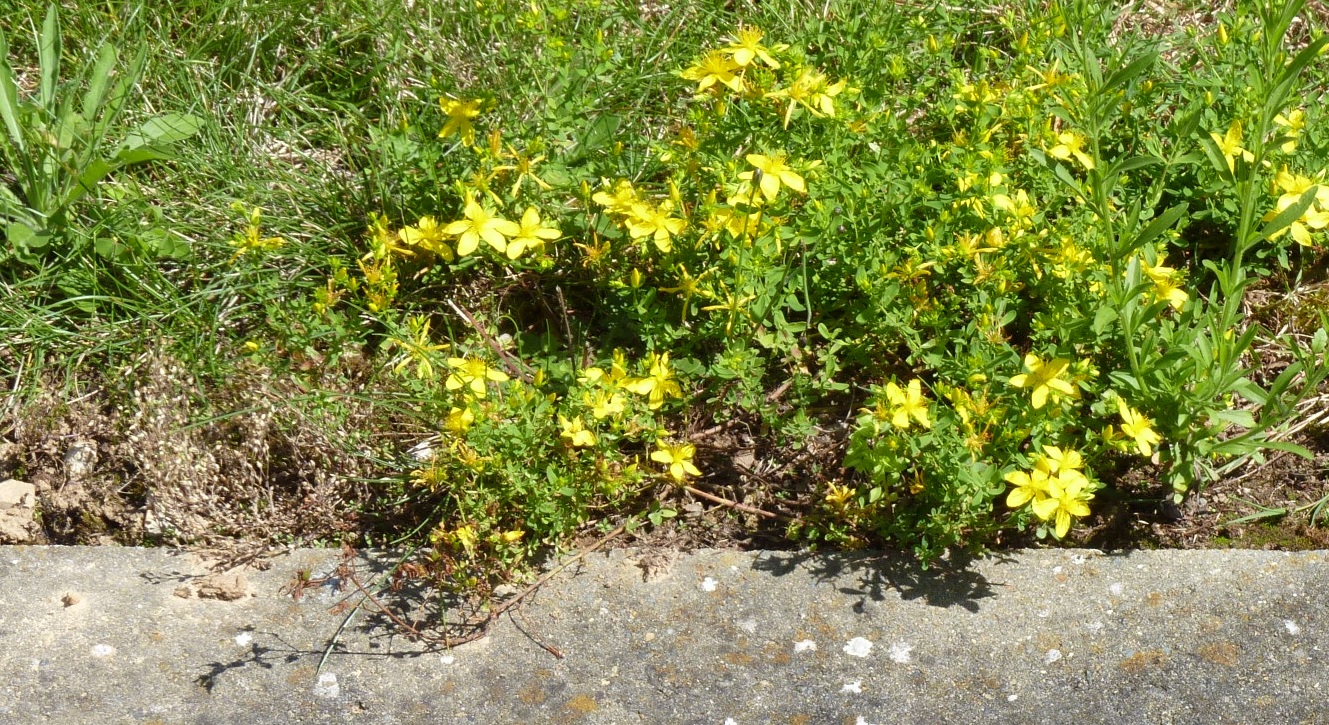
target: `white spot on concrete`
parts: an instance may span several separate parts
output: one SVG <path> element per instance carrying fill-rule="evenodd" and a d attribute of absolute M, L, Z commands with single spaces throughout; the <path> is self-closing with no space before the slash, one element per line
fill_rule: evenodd
<path fill-rule="evenodd" d="M 1092 634 L 1098 634 L 1103 630 L 1105 625 L 1102 621 L 1097 621 L 1093 622 L 1087 623 L 1083 626 Z"/>
<path fill-rule="evenodd" d="M 861 680 L 857 680 L 843 685 L 840 691 L 843 694 L 862 694 Z"/>
<path fill-rule="evenodd" d="M 1083 555 L 1077 554 L 1072 557 L 1072 562 L 1078 565 L 1083 564 L 1087 561 L 1087 557 Z"/>
<path fill-rule="evenodd" d="M 1050 609 L 1044 608 L 1035 614 L 1040 618 L 1046 618 L 1050 616 Z"/>
<path fill-rule="evenodd" d="M 843 649 L 846 654 L 857 657 L 867 657 L 874 645 L 872 642 L 862 637 L 855 637 L 847 642 Z"/>
<path fill-rule="evenodd" d="M 891 660 L 897 663 L 908 663 L 913 659 L 911 655 L 914 645 L 901 641 L 892 644 L 888 653 Z"/>
<path fill-rule="evenodd" d="M 737 721 L 732 718 L 726 718 L 724 722 L 724 725 L 737 725 Z"/>
<path fill-rule="evenodd" d="M 794 643 L 794 652 L 797 653 L 817 650 L 817 645 L 815 641 L 806 639 Z"/>
<path fill-rule="evenodd" d="M 1062 573 L 1064 567 L 1060 566 L 1055 566 L 1052 571 L 1054 575 Z"/>
<path fill-rule="evenodd" d="M 318 697 L 334 698 L 339 696 L 340 690 L 336 675 L 332 673 L 324 673 L 319 675 L 318 681 L 314 687 L 314 695 Z"/>
<path fill-rule="evenodd" d="M 1122 583 L 1114 583 L 1109 586 L 1109 593 L 1114 596 L 1121 596 L 1124 590 Z"/>
<path fill-rule="evenodd" d="M 440 657 L 440 662 L 444 665 L 448 666 L 453 665 L 456 661 L 456 657 L 450 654 L 445 654 Z"/>
<path fill-rule="evenodd" d="M 1009 702 L 1013 702 L 1017 700 L 1019 696 L 1018 694 L 1011 694 L 1007 696 L 1007 701 Z"/>
<path fill-rule="evenodd" d="M 855 721 L 855 725 L 875 725 L 870 723 L 864 718 L 862 716 L 858 716 Z"/>
<path fill-rule="evenodd" d="M 1283 621 L 1284 627 L 1289 634 L 1295 636 L 1301 634 L 1301 628 L 1297 623 L 1289 619 Z"/>
<path fill-rule="evenodd" d="M 1043 660 L 1045 664 L 1051 664 L 1063 658 L 1063 655 L 1061 651 L 1057 649 L 1051 649 L 1046 652 Z"/>
<path fill-rule="evenodd" d="M 701 589 L 706 592 L 715 592 L 718 584 L 716 580 L 709 576 L 704 578 L 700 585 Z"/>
<path fill-rule="evenodd" d="M 599 610 L 599 614 L 601 615 L 605 615 L 609 614 L 609 612 L 608 608 L 604 607 L 600 607 Z"/>
<path fill-rule="evenodd" d="M 243 647 L 248 645 L 253 641 L 252 635 L 248 632 L 242 632 L 235 637 L 234 640 L 236 644 Z"/>
<path fill-rule="evenodd" d="M 95 657 L 108 657 L 115 654 L 116 650 L 114 647 L 106 644 L 96 644 L 91 649 L 91 654 Z"/>
<path fill-rule="evenodd" d="M 750 619 L 738 622 L 738 628 L 750 634 L 755 634 L 758 626 L 757 621 Z"/>

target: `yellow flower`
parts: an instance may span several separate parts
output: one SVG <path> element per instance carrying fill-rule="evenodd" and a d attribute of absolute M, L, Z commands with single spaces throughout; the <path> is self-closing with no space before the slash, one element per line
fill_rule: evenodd
<path fill-rule="evenodd" d="M 459 134 L 463 143 L 468 146 L 474 145 L 475 133 L 472 122 L 481 112 L 482 99 L 475 99 L 466 101 L 444 97 L 439 99 L 441 109 L 447 115 L 448 120 L 438 134 L 438 138 L 446 138 L 455 134 Z"/>
<path fill-rule="evenodd" d="M 757 232 L 762 215 L 758 212 L 742 213 L 731 207 L 723 206 L 717 206 L 712 208 L 704 224 L 707 231 L 703 238 L 710 238 L 717 235 L 722 231 L 727 232 L 731 238 L 738 239 L 744 238 L 749 234 Z M 750 193 L 746 198 L 738 200 L 744 203 L 751 198 Z M 760 202 L 761 197 L 756 198 Z"/>
<path fill-rule="evenodd" d="M 993 195 L 992 199 L 994 208 L 1005 212 L 1014 218 L 1017 227 L 1030 227 L 1037 210 L 1030 201 L 1027 192 L 1019 189 L 1013 197 L 1000 193 Z"/>
<path fill-rule="evenodd" d="M 683 482 L 687 476 L 698 476 L 702 473 L 692 462 L 695 451 L 694 445 L 684 443 L 676 445 L 658 444 L 658 448 L 650 454 L 651 460 L 666 465 L 670 476 L 678 483 Z"/>
<path fill-rule="evenodd" d="M 801 105 L 815 116 L 835 116 L 834 98 L 846 90 L 847 84 L 843 79 L 831 85 L 825 75 L 813 69 L 804 68 L 787 89 L 778 89 L 765 94 L 766 98 L 779 99 L 788 98 L 789 102 L 784 115 L 783 127 L 787 128 L 796 107 Z"/>
<path fill-rule="evenodd" d="M 1235 159 L 1239 156 L 1248 163 L 1254 160 L 1253 154 L 1242 147 L 1243 139 L 1242 129 L 1240 121 L 1234 119 L 1225 135 L 1221 136 L 1214 132 L 1209 133 L 1212 139 L 1227 162 L 1230 173 L 1235 173 Z"/>
<path fill-rule="evenodd" d="M 786 154 L 781 150 L 769 156 L 758 154 L 748 154 L 745 159 L 759 171 L 747 171 L 739 174 L 738 178 L 751 183 L 756 183 L 767 200 L 774 201 L 782 185 L 800 193 L 806 193 L 806 186 L 803 177 L 793 171 L 786 163 Z"/>
<path fill-rule="evenodd" d="M 478 538 L 477 533 L 474 527 L 470 525 L 459 527 L 446 538 L 453 544 L 459 546 L 468 553 L 472 553 Z"/>
<path fill-rule="evenodd" d="M 558 420 L 561 428 L 560 437 L 569 447 L 587 447 L 595 445 L 596 439 L 592 431 L 585 429 L 584 423 L 580 417 L 574 418 L 570 420 L 563 415 L 559 415 Z"/>
<path fill-rule="evenodd" d="M 464 435 L 469 429 L 474 422 L 475 418 L 474 414 L 469 407 L 465 408 L 452 407 L 446 417 L 443 425 L 444 429 L 455 435 Z"/>
<path fill-rule="evenodd" d="M 560 230 L 555 227 L 544 226 L 535 207 L 528 207 L 520 220 L 518 231 L 507 244 L 506 253 L 509 259 L 516 259 L 529 248 L 535 255 L 541 252 L 546 241 L 551 241 L 559 238 L 561 234 Z"/>
<path fill-rule="evenodd" d="M 505 382 L 510 378 L 503 372 L 490 368 L 485 361 L 479 358 L 468 357 L 466 358 L 448 358 L 448 364 L 455 370 L 445 381 L 446 390 L 456 390 L 464 388 L 471 394 L 478 398 L 486 398 L 487 388 L 486 381 Z"/>
<path fill-rule="evenodd" d="M 230 259 L 232 263 L 247 252 L 261 250 L 276 250 L 285 244 L 285 240 L 280 237 L 261 237 L 261 207 L 254 207 L 249 211 L 248 222 L 244 235 L 235 237 L 231 242 L 231 246 L 236 247 L 236 251 Z M 231 208 L 237 210 L 243 210 L 242 206 L 237 201 Z"/>
<path fill-rule="evenodd" d="M 743 27 L 737 32 L 735 41 L 718 52 L 723 54 L 732 55 L 734 63 L 740 67 L 746 67 L 756 59 L 760 59 L 763 63 L 773 69 L 779 69 L 780 65 L 770 54 L 772 50 L 779 52 L 787 49 L 789 45 L 781 44 L 768 48 L 760 43 L 764 35 L 762 31 L 755 27 Z"/>
<path fill-rule="evenodd" d="M 589 392 L 583 393 L 583 401 L 590 409 L 593 416 L 597 419 L 602 419 L 606 417 L 620 415 L 625 411 L 625 401 L 621 395 L 604 391 L 599 391 L 593 394 Z M 597 372 L 602 372 L 597 369 L 593 369 Z"/>
<path fill-rule="evenodd" d="M 1188 298 L 1188 294 L 1179 286 L 1177 270 L 1163 265 L 1152 266 L 1141 260 L 1141 270 L 1155 284 L 1154 295 L 1155 300 L 1166 300 L 1174 310 L 1180 311 Z"/>
<path fill-rule="evenodd" d="M 1029 353 L 1024 357 L 1024 367 L 1031 372 L 1012 377 L 1009 382 L 1016 387 L 1033 389 L 1032 404 L 1035 409 L 1042 408 L 1051 393 L 1055 402 L 1058 394 L 1074 397 L 1078 394 L 1076 389 L 1068 382 L 1059 377 L 1069 364 L 1069 360 L 1062 358 L 1055 358 L 1045 363 L 1037 354 Z"/>
<path fill-rule="evenodd" d="M 1042 447 L 1046 456 L 1040 456 L 1035 466 L 1044 470 L 1050 474 L 1064 471 L 1079 470 L 1083 468 L 1083 460 L 1080 453 L 1071 449 L 1064 450 L 1055 446 L 1046 445 Z"/>
<path fill-rule="evenodd" d="M 605 207 L 608 213 L 623 216 L 629 215 L 634 207 L 642 201 L 630 181 L 621 179 L 615 185 L 612 193 L 600 191 L 591 196 L 593 201 Z"/>
<path fill-rule="evenodd" d="M 431 379 L 435 376 L 431 358 L 434 352 L 448 348 L 446 344 L 433 344 L 430 338 L 430 319 L 422 315 L 408 318 L 409 336 L 404 339 L 395 337 L 389 338 L 389 343 L 403 349 L 403 356 L 394 369 L 394 373 L 399 374 L 408 366 L 414 363 L 416 370 L 416 376 L 420 379 Z"/>
<path fill-rule="evenodd" d="M 1305 118 L 1303 109 L 1298 108 L 1290 111 L 1285 115 L 1279 114 L 1275 116 L 1274 123 L 1286 129 L 1284 133 L 1287 139 L 1280 147 L 1284 154 L 1290 154 L 1294 152 L 1297 146 L 1297 139 L 1305 126 Z"/>
<path fill-rule="evenodd" d="M 1312 231 L 1319 231 L 1329 225 L 1329 186 L 1318 183 L 1317 179 L 1290 173 L 1285 167 L 1276 174 L 1272 185 L 1275 191 L 1279 190 L 1283 192 L 1279 197 L 1274 208 L 1263 217 L 1263 221 L 1271 221 L 1279 214 L 1299 201 L 1302 195 L 1311 189 L 1315 189 L 1315 200 L 1307 210 L 1287 227 L 1271 235 L 1269 239 L 1275 239 L 1286 233 L 1290 232 L 1294 240 L 1302 246 L 1313 246 Z"/>
<path fill-rule="evenodd" d="M 460 236 L 456 251 L 458 255 L 464 257 L 474 252 L 481 238 L 502 254 L 507 252 L 507 238 L 517 236 L 522 230 L 517 224 L 494 215 L 471 198 L 467 200 L 464 210 L 465 219 L 450 223 L 443 229 L 444 233 L 453 236 Z"/>
<path fill-rule="evenodd" d="M 1013 509 L 1019 508 L 1031 500 L 1039 500 L 1047 496 L 1047 482 L 1048 472 L 1036 467 L 1031 473 L 1017 470 L 1008 473 L 1002 478 L 1015 487 L 1008 493 L 1007 506 Z"/>
<path fill-rule="evenodd" d="M 895 407 L 892 413 L 892 425 L 900 429 L 909 429 L 911 418 L 919 423 L 925 429 L 931 427 L 928 417 L 928 407 L 922 396 L 920 380 L 916 379 L 908 384 L 907 391 L 900 388 L 893 382 L 888 383 L 885 390 L 887 400 Z"/>
<path fill-rule="evenodd" d="M 1084 151 L 1084 145 L 1087 140 L 1083 135 L 1069 131 L 1058 134 L 1057 139 L 1057 144 L 1047 151 L 1054 157 L 1063 160 L 1069 160 L 1072 156 L 1082 164 L 1088 171 L 1095 168 L 1093 159 Z"/>
<path fill-rule="evenodd" d="M 454 253 L 452 249 L 446 242 L 446 236 L 443 230 L 432 216 L 425 216 L 420 218 L 418 225 L 405 227 L 398 232 L 399 239 L 409 247 L 417 247 L 433 253 L 447 261 L 453 261 Z"/>
<path fill-rule="evenodd" d="M 1046 497 L 1034 499 L 1032 506 L 1035 514 L 1044 521 L 1055 520 L 1054 536 L 1059 539 L 1065 536 L 1069 531 L 1073 517 L 1089 516 L 1090 512 L 1086 501 L 1093 498 L 1093 493 L 1088 490 L 1089 480 L 1078 471 L 1063 471 L 1057 476 L 1048 478 L 1045 483 Z"/>
<path fill-rule="evenodd" d="M 626 381 L 624 386 L 628 391 L 636 394 L 648 396 L 648 404 L 651 409 L 656 409 L 662 406 L 666 396 L 677 398 L 683 397 L 681 387 L 673 377 L 673 373 L 669 361 L 669 352 L 658 355 L 652 355 L 648 375 L 642 378 L 634 378 Z"/>
<path fill-rule="evenodd" d="M 832 507 L 838 509 L 844 509 L 856 492 L 852 487 L 846 486 L 839 486 L 835 484 L 830 484 L 825 499 L 826 503 Z"/>
<path fill-rule="evenodd" d="M 699 82 L 695 92 L 700 93 L 719 83 L 729 88 L 736 93 L 741 93 L 744 88 L 744 82 L 741 76 L 735 73 L 741 69 L 741 65 L 721 51 L 712 51 L 705 55 L 691 66 L 683 70 L 680 74 L 682 78 Z"/>
<path fill-rule="evenodd" d="M 1128 406 L 1123 399 L 1117 398 L 1118 412 L 1122 419 L 1121 429 L 1124 434 L 1135 441 L 1136 448 L 1141 455 L 1145 457 L 1152 456 L 1154 446 L 1161 442 L 1161 437 L 1152 427 L 1152 421 L 1135 409 Z"/>
<path fill-rule="evenodd" d="M 513 160 L 512 164 L 497 166 L 492 170 L 496 173 L 503 171 L 515 171 L 515 179 L 508 195 L 515 198 L 523 180 L 530 179 L 542 190 L 549 190 L 551 186 L 535 174 L 533 170 L 536 164 L 544 160 L 546 156 L 538 156 L 533 158 L 528 155 L 518 153 L 510 146 L 508 146 L 509 155 Z"/>
<path fill-rule="evenodd" d="M 661 253 L 669 253 L 672 248 L 672 236 L 681 233 L 686 227 L 686 220 L 668 216 L 674 206 L 671 200 L 665 200 L 657 207 L 644 202 L 634 204 L 627 219 L 627 225 L 630 235 L 634 240 L 650 236 Z"/>

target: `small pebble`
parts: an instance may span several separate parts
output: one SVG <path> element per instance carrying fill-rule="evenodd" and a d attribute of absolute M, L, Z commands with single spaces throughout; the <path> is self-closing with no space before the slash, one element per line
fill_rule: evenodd
<path fill-rule="evenodd" d="M 717 588 L 717 581 L 710 576 L 704 578 L 700 585 L 701 589 L 706 592 L 714 592 Z"/>

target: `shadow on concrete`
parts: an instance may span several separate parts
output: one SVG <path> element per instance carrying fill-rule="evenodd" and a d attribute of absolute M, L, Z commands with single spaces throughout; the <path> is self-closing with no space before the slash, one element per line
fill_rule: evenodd
<path fill-rule="evenodd" d="M 207 671 L 194 679 L 195 683 L 211 694 L 224 676 L 252 665 L 264 669 L 295 666 L 302 661 L 307 665 L 319 667 L 324 660 L 343 657 L 389 659 L 410 659 L 435 652 L 442 648 L 410 644 L 415 649 L 397 649 L 392 642 L 405 639 L 393 632 L 372 632 L 368 635 L 375 640 L 389 639 L 388 645 L 371 640 L 363 649 L 333 638 L 321 649 L 301 648 L 290 644 L 277 632 L 247 629 L 254 637 L 246 653 L 228 662 L 211 662 L 206 665 Z M 363 634 L 353 639 L 363 639 Z"/>
<path fill-rule="evenodd" d="M 771 552 L 754 559 L 753 569 L 781 577 L 800 569 L 812 574 L 820 583 L 833 582 L 841 585 L 838 589 L 841 593 L 863 598 L 854 608 L 860 611 L 865 600 L 882 601 L 888 590 L 894 590 L 906 601 L 921 599 L 927 605 L 947 608 L 957 606 L 974 613 L 980 610 L 980 600 L 996 596 L 992 583 L 973 567 L 974 557 L 963 554 L 952 555 L 949 560 L 935 562 L 926 570 L 914 558 L 895 553 L 829 553 Z M 857 578 L 857 586 L 843 586 L 846 578 Z"/>

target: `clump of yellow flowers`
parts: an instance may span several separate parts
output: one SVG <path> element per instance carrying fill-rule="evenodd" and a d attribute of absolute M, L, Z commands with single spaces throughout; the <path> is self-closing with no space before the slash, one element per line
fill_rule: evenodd
<path fill-rule="evenodd" d="M 1078 452 L 1053 446 L 1043 446 L 1043 454 L 1034 456 L 1032 470 L 1015 470 L 1005 474 L 1004 479 L 1013 486 L 1006 499 L 1007 507 L 1018 509 L 1028 504 L 1039 520 L 1053 523 L 1052 533 L 1060 540 L 1068 533 L 1074 519 L 1090 515 L 1088 504 L 1099 485 L 1090 480 L 1083 471 L 1083 460 Z"/>

